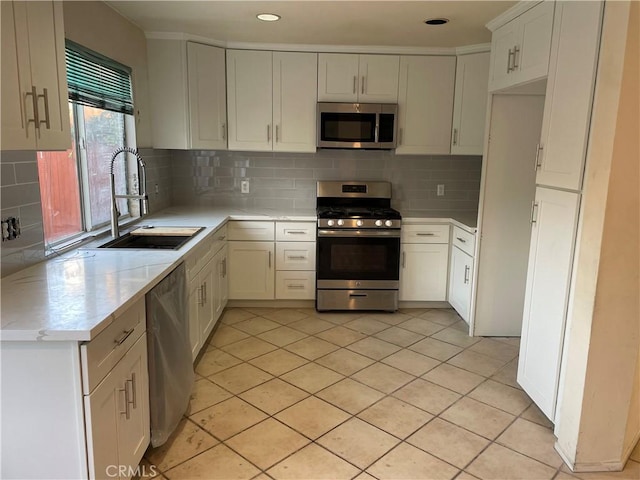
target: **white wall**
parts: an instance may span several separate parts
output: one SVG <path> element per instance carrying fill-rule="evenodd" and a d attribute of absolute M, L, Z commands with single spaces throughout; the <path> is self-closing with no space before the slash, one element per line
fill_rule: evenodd
<path fill-rule="evenodd" d="M 136 124 L 137 147 L 152 147 L 151 122 L 149 105 L 146 39 L 142 30 L 102 2 L 88 1 L 65 1 L 63 5 L 65 30 L 65 37 L 73 41 L 132 68 L 132 77 Z"/>

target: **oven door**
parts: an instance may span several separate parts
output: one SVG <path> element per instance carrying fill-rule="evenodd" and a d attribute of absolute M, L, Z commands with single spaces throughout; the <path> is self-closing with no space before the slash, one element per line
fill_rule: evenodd
<path fill-rule="evenodd" d="M 362 230 L 352 231 L 319 229 L 317 241 L 317 288 L 336 289 L 397 289 L 399 282 L 400 245 L 400 230 Z"/>

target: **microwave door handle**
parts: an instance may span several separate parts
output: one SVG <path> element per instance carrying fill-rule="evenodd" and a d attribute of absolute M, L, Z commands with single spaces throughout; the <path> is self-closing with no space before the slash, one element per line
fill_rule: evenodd
<path fill-rule="evenodd" d="M 379 143 L 379 119 L 380 117 L 378 113 L 376 116 L 376 122 L 374 132 L 374 143 L 377 144 Z"/>

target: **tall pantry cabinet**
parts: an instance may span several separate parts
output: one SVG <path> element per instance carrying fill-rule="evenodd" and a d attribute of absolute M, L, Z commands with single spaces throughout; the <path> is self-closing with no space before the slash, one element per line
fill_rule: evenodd
<path fill-rule="evenodd" d="M 565 2 L 556 2 L 554 17 L 552 43 L 541 136 L 536 155 L 536 192 L 531 219 L 532 226 L 518 376 L 518 381 L 544 413 L 554 422 L 559 380 L 569 292 L 585 159 L 586 155 L 601 29 L 603 2 Z"/>

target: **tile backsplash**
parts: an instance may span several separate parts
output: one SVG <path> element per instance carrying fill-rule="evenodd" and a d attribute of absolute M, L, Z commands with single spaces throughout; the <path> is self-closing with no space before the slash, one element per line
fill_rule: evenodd
<path fill-rule="evenodd" d="M 306 209 L 315 208 L 315 188 L 317 180 L 384 180 L 392 182 L 393 206 L 401 211 L 440 212 L 475 211 L 478 206 L 481 164 L 481 156 L 424 155 L 420 156 L 398 156 L 390 151 L 321 150 L 310 154 L 214 151 L 172 151 L 173 205 L 226 206 L 242 208 Z M 241 193 L 240 182 L 247 178 L 250 184 L 250 194 Z M 438 184 L 445 184 L 445 195 L 440 197 L 436 195 Z"/>

